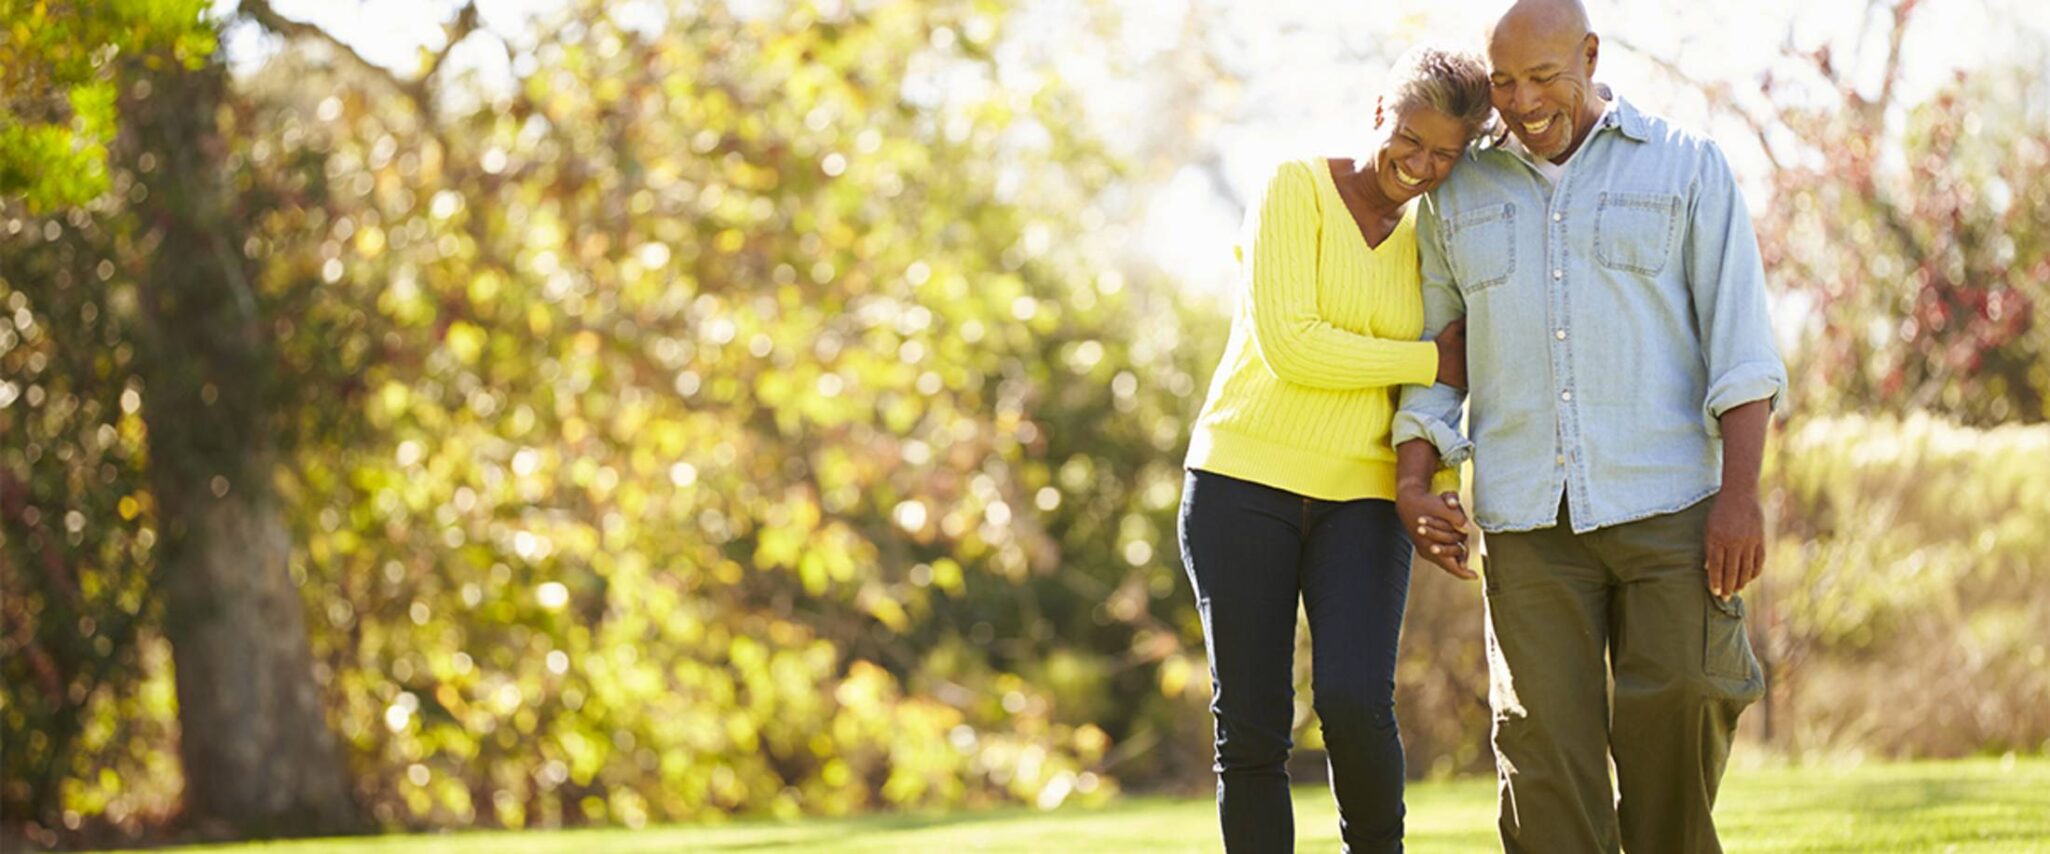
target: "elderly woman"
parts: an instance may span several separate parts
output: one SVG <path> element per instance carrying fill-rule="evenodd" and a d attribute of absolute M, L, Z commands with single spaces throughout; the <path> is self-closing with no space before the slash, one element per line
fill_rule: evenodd
<path fill-rule="evenodd" d="M 1282 164 L 1248 219 L 1245 284 L 1227 346 L 1190 440 L 1180 526 L 1181 546 L 1201 614 L 1212 672 L 1219 807 L 1225 845 L 1231 851 L 1293 851 L 1292 807 L 1285 764 L 1292 746 L 1292 664 L 1298 599 L 1306 607 L 1313 644 L 1313 684 L 1344 841 L 1349 850 L 1397 850 L 1403 835 L 1404 758 L 1394 713 L 1394 673 L 1413 548 L 1395 513 L 1396 455 L 1389 442 L 1396 390 L 1404 384 L 1465 386 L 1464 332 L 1457 328 L 1424 342 L 1414 199 L 1440 185 L 1491 117 L 1488 70 L 1475 56 L 1423 46 L 1403 55 L 1374 111 L 1377 146 L 1363 159 L 1323 158 Z M 1426 548 L 1463 550 L 1463 544 L 1432 544 Z"/>

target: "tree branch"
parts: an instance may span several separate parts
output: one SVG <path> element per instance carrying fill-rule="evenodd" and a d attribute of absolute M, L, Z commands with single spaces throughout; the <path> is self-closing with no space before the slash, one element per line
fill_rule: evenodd
<path fill-rule="evenodd" d="M 288 39 L 306 39 L 326 45 L 360 70 L 382 81 L 411 101 L 429 125 L 436 125 L 435 101 L 433 83 L 456 45 L 479 28 L 480 19 L 475 0 L 470 0 L 444 28 L 446 43 L 429 58 L 421 76 L 409 80 L 371 62 L 353 47 L 318 25 L 290 19 L 277 12 L 268 0 L 240 0 L 238 10 L 269 31 Z"/>
<path fill-rule="evenodd" d="M 444 66 L 446 60 L 457 45 L 478 29 L 480 21 L 476 0 L 469 0 L 453 20 L 444 26 L 445 43 L 441 50 L 432 55 L 419 81 L 423 95 L 432 95 L 432 83 Z"/>
<path fill-rule="evenodd" d="M 1881 115 L 1892 99 L 1896 85 L 1899 80 L 1903 46 L 1909 20 L 1919 0 L 1899 0 L 1891 10 L 1893 21 L 1889 35 L 1888 52 L 1884 68 L 1880 92 L 1876 100 L 1869 107 Z"/>
<path fill-rule="evenodd" d="M 1784 172 L 1785 168 L 1769 138 L 1767 123 L 1737 104 L 1728 84 L 1720 82 L 1713 83 L 1697 79 L 1683 70 L 1675 63 L 1618 36 L 1607 36 L 1607 42 L 1640 56 L 1674 79 L 1699 91 L 1712 109 L 1731 115 L 1743 123 L 1751 130 L 1767 160 L 1776 174 Z"/>

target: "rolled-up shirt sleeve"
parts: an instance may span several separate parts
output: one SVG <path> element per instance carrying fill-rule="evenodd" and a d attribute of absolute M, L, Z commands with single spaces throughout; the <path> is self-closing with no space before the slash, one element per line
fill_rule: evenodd
<path fill-rule="evenodd" d="M 1763 266 L 1753 226 L 1739 188 L 1719 147 L 1707 142 L 1691 197 L 1685 248 L 1690 292 L 1707 366 L 1708 382 L 1702 413 L 1705 426 L 1711 436 L 1721 436 L 1720 417 L 1729 410 L 1752 401 L 1766 400 L 1776 409 L 1788 383 L 1787 372 L 1775 344 L 1768 312 Z"/>
<path fill-rule="evenodd" d="M 1473 444 L 1459 429 L 1466 392 L 1451 386 L 1437 383 L 1403 385 L 1400 395 L 1400 404 L 1391 429 L 1391 440 L 1397 447 L 1410 440 L 1425 439 L 1438 449 L 1444 469 L 1436 479 L 1441 488 L 1447 478 L 1446 471 L 1454 472 L 1450 479 L 1456 487 L 1456 468 L 1472 456 Z M 1467 308 L 1448 267 L 1440 218 L 1428 196 L 1416 202 L 1423 207 L 1415 214 L 1420 262 L 1420 275 L 1425 316 L 1425 338 L 1432 341 L 1446 326 L 1465 315 Z"/>

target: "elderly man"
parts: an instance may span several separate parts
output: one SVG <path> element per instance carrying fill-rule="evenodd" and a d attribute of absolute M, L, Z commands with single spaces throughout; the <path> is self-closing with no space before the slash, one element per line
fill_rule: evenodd
<path fill-rule="evenodd" d="M 1462 541 L 1466 520 L 1455 495 L 1430 492 L 1437 467 L 1475 461 L 1474 518 L 1488 535 L 1485 588 L 1501 838 L 1508 851 L 1719 852 L 1711 811 L 1740 712 L 1763 693 L 1763 677 L 1746 638 L 1741 590 L 1760 573 L 1764 555 L 1758 471 L 1771 407 L 1787 382 L 1769 327 L 1761 261 L 1748 215 L 1726 160 L 1713 142 L 1644 113 L 1593 83 L 1601 43 L 1577 0 L 1522 0 L 1496 23 L 1488 38 L 1494 101 L 1507 133 L 1469 149 L 1466 162 L 1431 196 L 1418 225 L 1428 329 L 1467 318 L 1471 442 L 1457 430 L 1463 393 L 1446 385 L 1406 387 L 1392 434 L 1399 447 L 1398 511 L 1427 560 L 1470 579 Z M 1610 789 L 1610 757 L 1621 797 Z"/>

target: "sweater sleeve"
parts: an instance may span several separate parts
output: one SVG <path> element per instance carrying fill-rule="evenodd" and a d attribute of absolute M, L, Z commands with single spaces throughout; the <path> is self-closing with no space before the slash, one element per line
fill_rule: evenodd
<path fill-rule="evenodd" d="M 1438 369 L 1436 347 L 1428 341 L 1396 341 L 1357 334 L 1335 326 L 1319 313 L 1317 302 L 1320 208 L 1310 163 L 1292 162 L 1284 164 L 1270 181 L 1260 204 L 1255 207 L 1247 228 L 1252 243 L 1246 290 L 1254 349 L 1265 366 L 1282 380 L 1315 388 L 1336 390 L 1432 383 Z"/>

